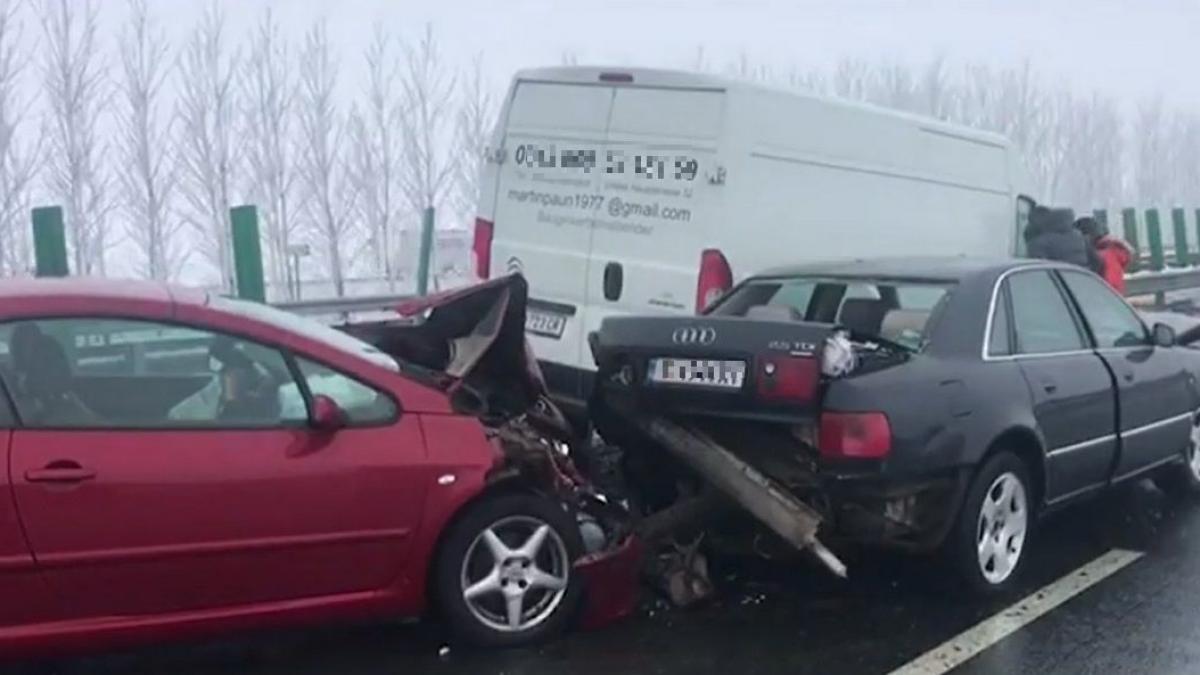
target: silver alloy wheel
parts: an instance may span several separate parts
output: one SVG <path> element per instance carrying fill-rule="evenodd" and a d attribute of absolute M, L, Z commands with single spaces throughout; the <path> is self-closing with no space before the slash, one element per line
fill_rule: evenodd
<path fill-rule="evenodd" d="M 977 533 L 977 548 L 980 571 L 986 581 L 992 584 L 1002 584 L 1012 573 L 1020 559 L 1029 523 L 1026 491 L 1019 478 L 1013 472 L 1004 472 L 995 479 L 985 495 L 980 508 Z"/>
<path fill-rule="evenodd" d="M 1188 460 L 1189 468 L 1195 480 L 1200 481 L 1200 414 L 1193 419 L 1191 431 L 1191 437 Z"/>
<path fill-rule="evenodd" d="M 503 632 L 521 632 L 530 630 L 548 619 L 563 601 L 569 580 L 570 562 L 565 543 L 550 525 L 537 518 L 528 516 L 509 516 L 494 523 L 479 534 L 468 548 L 461 567 L 460 582 L 464 601 L 475 618 L 488 627 Z"/>

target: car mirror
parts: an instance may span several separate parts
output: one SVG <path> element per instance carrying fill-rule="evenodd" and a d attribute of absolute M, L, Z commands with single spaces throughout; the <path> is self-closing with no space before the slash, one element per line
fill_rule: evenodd
<path fill-rule="evenodd" d="M 1154 344 L 1160 347 L 1170 347 L 1175 345 L 1177 341 L 1175 330 L 1170 326 L 1164 323 L 1156 323 L 1153 327 L 1152 332 Z"/>
<path fill-rule="evenodd" d="M 310 423 L 313 428 L 322 431 L 331 432 L 336 431 L 346 426 L 347 420 L 345 412 L 330 396 L 319 394 L 313 397 Z"/>

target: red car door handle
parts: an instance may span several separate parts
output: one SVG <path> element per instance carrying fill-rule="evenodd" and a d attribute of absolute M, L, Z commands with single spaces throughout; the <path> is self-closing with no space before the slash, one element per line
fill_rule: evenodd
<path fill-rule="evenodd" d="M 56 483 L 77 483 L 95 478 L 96 474 L 95 470 L 77 465 L 69 466 L 49 466 L 45 468 L 28 470 L 25 474 L 25 478 L 29 482 Z"/>

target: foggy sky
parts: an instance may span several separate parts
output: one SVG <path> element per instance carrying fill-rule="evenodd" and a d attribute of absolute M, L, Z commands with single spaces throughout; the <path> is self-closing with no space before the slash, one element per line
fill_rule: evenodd
<path fill-rule="evenodd" d="M 1097 90 L 1120 98 L 1130 112 L 1141 99 L 1162 93 L 1168 108 L 1200 111 L 1200 0 L 1041 0 L 894 0 L 790 0 L 467 0 L 148 0 L 153 18 L 166 32 L 174 59 L 209 1 L 215 1 L 228 19 L 226 43 L 240 49 L 266 9 L 271 9 L 294 53 L 308 28 L 323 18 L 341 62 L 339 82 L 346 106 L 360 98 L 364 87 L 363 50 L 377 25 L 407 43 L 417 41 L 426 23 L 431 24 L 449 66 L 466 66 L 475 55 L 482 55 L 485 73 L 497 95 L 518 68 L 559 64 L 567 52 L 579 63 L 691 68 L 700 50 L 709 70 L 720 71 L 743 56 L 752 67 L 767 67 L 782 78 L 790 71 L 824 71 L 846 57 L 919 65 L 940 56 L 951 70 L 971 63 L 1007 67 L 1028 61 L 1046 84 L 1064 84 L 1078 93 Z M 123 0 L 95 0 L 101 11 L 101 55 L 114 79 L 117 75 L 116 41 L 124 28 L 128 4 Z M 23 35 L 36 61 L 45 55 L 34 46 L 40 31 L 28 13 Z M 40 90 L 35 67 L 24 73 L 32 91 Z M 48 202 L 39 180 L 34 186 L 34 203 Z M 111 131 L 111 117 L 100 121 L 101 131 Z"/>
<path fill-rule="evenodd" d="M 768 65 L 779 71 L 827 66 L 845 56 L 919 63 L 941 54 L 953 65 L 971 61 L 1008 66 L 1028 59 L 1049 81 L 1066 81 L 1079 90 L 1097 89 L 1120 96 L 1143 97 L 1162 92 L 1169 104 L 1200 110 L 1200 3 L 1195 0 L 1011 0 L 1003 1 L 915 0 L 910 2 L 875 0 L 745 0 L 381 0 L 218 0 L 232 23 L 231 37 L 240 38 L 263 8 L 272 7 L 289 35 L 298 36 L 318 17 L 328 18 L 331 36 L 355 66 L 359 50 L 377 21 L 400 36 L 415 35 L 425 22 L 432 22 L 450 60 L 463 63 L 476 53 L 484 54 L 488 73 L 499 88 L 518 67 L 559 63 L 565 50 L 575 53 L 579 62 L 681 67 L 693 64 L 698 47 L 703 46 L 706 59 L 717 69 L 745 53 L 751 63 Z M 170 18 L 179 38 L 205 3 L 201 0 L 151 0 L 156 14 Z M 124 2 L 103 0 L 107 21 L 119 22 L 124 14 Z"/>

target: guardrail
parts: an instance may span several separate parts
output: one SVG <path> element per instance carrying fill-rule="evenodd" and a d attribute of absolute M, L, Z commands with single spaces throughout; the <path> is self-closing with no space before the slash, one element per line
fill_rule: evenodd
<path fill-rule="evenodd" d="M 347 319 L 353 313 L 384 311 L 393 309 L 403 302 L 414 297 L 411 295 L 374 295 L 364 296 L 290 301 L 271 303 L 275 307 L 298 314 L 312 316 L 335 316 Z"/>
<path fill-rule="evenodd" d="M 307 316 L 326 316 L 348 321 L 351 314 L 387 311 L 416 296 L 409 294 L 389 294 L 364 296 L 277 302 L 271 304 L 280 309 Z M 1126 279 L 1128 297 L 1156 296 L 1157 304 L 1164 304 L 1163 294 L 1191 290 L 1200 291 L 1200 267 L 1185 268 L 1169 268 L 1155 272 L 1145 271 L 1133 274 Z"/>
<path fill-rule="evenodd" d="M 1169 269 L 1159 272 L 1138 274 L 1126 278 L 1126 295 L 1131 297 L 1153 295 L 1160 296 L 1165 293 L 1200 289 L 1200 268 L 1184 268 L 1173 270 Z M 1161 305 L 1161 296 L 1159 300 Z"/>

